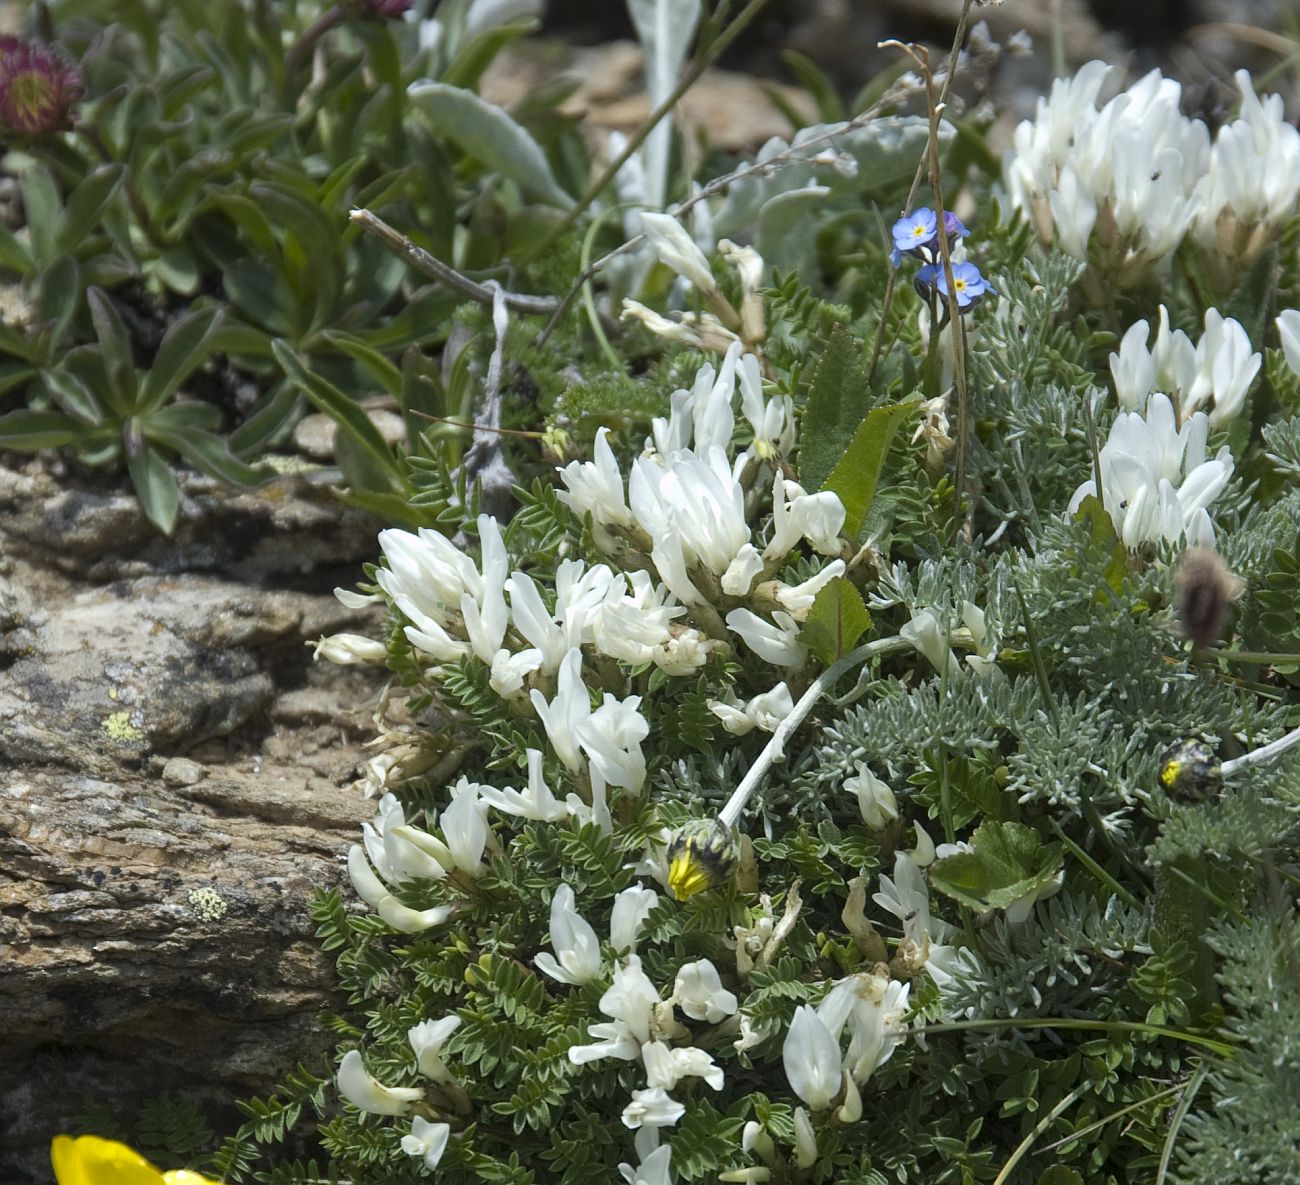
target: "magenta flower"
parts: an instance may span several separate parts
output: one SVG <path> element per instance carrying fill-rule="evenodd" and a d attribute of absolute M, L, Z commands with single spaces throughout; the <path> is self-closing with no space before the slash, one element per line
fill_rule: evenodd
<path fill-rule="evenodd" d="M 72 107 L 84 92 L 80 74 L 58 51 L 46 46 L 5 35 L 0 37 L 0 136 L 32 138 L 71 128 L 74 117 Z"/>

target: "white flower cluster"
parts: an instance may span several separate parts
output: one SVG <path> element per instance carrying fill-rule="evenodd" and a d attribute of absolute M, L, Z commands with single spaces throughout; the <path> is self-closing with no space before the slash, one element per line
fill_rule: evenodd
<path fill-rule="evenodd" d="M 1168 256 L 1189 235 L 1223 266 L 1235 269 L 1248 265 L 1296 211 L 1300 192 L 1300 133 L 1285 119 L 1280 96 L 1258 97 L 1246 70 L 1235 74 L 1242 101 L 1239 118 L 1223 126 L 1212 141 L 1206 124 L 1180 114 L 1181 85 L 1153 71 L 1098 108 L 1096 99 L 1111 68 L 1099 60 L 1084 65 L 1072 79 L 1057 79 L 1048 98 L 1040 98 L 1035 118 L 1021 123 L 1014 133 L 1014 149 L 1004 161 L 1004 177 L 1013 204 L 1027 213 L 1044 242 L 1055 242 L 1070 255 L 1087 261 L 1092 240 L 1113 279 L 1123 284 L 1139 279 L 1148 263 Z"/>
<path fill-rule="evenodd" d="M 1148 349 L 1149 327 L 1145 320 L 1136 321 L 1123 336 L 1118 353 L 1110 354 L 1110 367 L 1120 405 L 1131 412 L 1142 407 L 1151 393 L 1161 391 L 1175 401 L 1180 421 L 1209 406 L 1209 424 L 1215 427 L 1238 414 L 1261 364 L 1261 354 L 1252 351 L 1250 340 L 1241 324 L 1211 308 L 1205 313 L 1203 337 L 1196 344 L 1181 330 L 1170 331 L 1167 310 L 1162 304 L 1159 309 L 1159 325 L 1153 345 Z"/>
<path fill-rule="evenodd" d="M 674 1126 L 685 1112 L 685 1106 L 669 1094 L 683 1078 L 700 1078 L 716 1092 L 724 1087 L 723 1071 L 706 1051 L 685 1043 L 690 1031 L 675 1018 L 674 1006 L 691 1019 L 716 1025 L 737 1012 L 737 996 L 724 988 L 714 965 L 706 958 L 682 966 L 675 977 L 673 994 L 665 1001 L 643 969 L 635 948 L 641 926 L 658 901 L 658 894 L 637 884 L 616 895 L 611 922 L 611 945 L 617 953 L 611 985 L 601 997 L 598 1008 L 610 1020 L 589 1025 L 592 1044 L 571 1046 L 567 1056 L 577 1066 L 608 1058 L 643 1062 L 647 1086 L 633 1091 L 621 1117 L 626 1126 L 637 1131 L 635 1146 L 644 1166 L 658 1148 L 658 1129 Z M 555 953 L 542 952 L 535 960 L 539 969 L 554 979 L 575 985 L 593 982 L 602 976 L 600 946 L 594 930 L 576 911 L 572 888 L 561 884 L 551 903 L 551 935 Z"/>
<path fill-rule="evenodd" d="M 1213 547 L 1214 532 L 1207 508 L 1226 486 L 1234 471 L 1234 461 L 1226 444 L 1213 459 L 1207 457 L 1208 417 L 1198 410 L 1179 427 L 1171 400 L 1159 391 L 1148 398 L 1145 413 L 1127 412 L 1119 414 L 1099 455 L 1103 503 L 1122 542 L 1130 549 L 1158 541 Z M 1096 480 L 1088 480 L 1075 491 L 1067 511 L 1073 515 L 1085 497 L 1097 495 Z"/>
<path fill-rule="evenodd" d="M 594 461 L 572 463 L 559 471 L 566 490 L 559 496 L 577 513 L 590 516 L 596 544 L 609 553 L 629 543 L 644 548 L 661 582 L 684 605 L 702 610 L 743 599 L 766 611 L 766 617 L 743 605 L 726 614 L 726 626 L 759 657 L 780 667 L 798 668 L 807 661 L 807 648 L 798 642 L 799 628 L 820 589 L 845 570 L 844 560 L 836 558 L 796 587 L 771 579 L 802 539 L 823 555 L 839 555 L 844 507 L 834 492 L 809 494 L 765 460 L 791 450 L 796 434 L 790 397 L 764 398 L 757 358 L 731 346 L 718 370 L 702 367 L 692 388 L 672 394 L 669 417 L 654 419 L 646 453 L 632 464 L 625 493 L 624 480 L 602 428 L 597 435 Z M 755 538 L 751 522 L 756 512 L 749 491 L 760 481 L 771 481 L 773 525 L 767 544 Z M 732 404 L 739 385 L 742 413 L 754 433 L 754 442 L 731 461 L 727 451 L 736 422 Z"/>
<path fill-rule="evenodd" d="M 360 1052 L 352 1049 L 342 1058 L 335 1082 L 342 1097 L 363 1112 L 383 1116 L 402 1116 L 409 1113 L 413 1104 L 422 1101 L 426 1095 L 424 1087 L 389 1087 L 379 1082 L 366 1069 Z M 443 1059 L 442 1046 L 461 1024 L 459 1016 L 451 1015 L 438 1020 L 426 1020 L 409 1029 L 407 1035 L 420 1074 L 434 1084 L 444 1098 L 451 1096 L 453 1101 L 465 1098 L 455 1076 Z M 451 1132 L 450 1125 L 444 1122 L 432 1122 L 418 1115 L 413 1118 L 410 1132 L 400 1139 L 402 1151 L 421 1160 L 428 1171 L 435 1169 L 445 1152 Z"/>

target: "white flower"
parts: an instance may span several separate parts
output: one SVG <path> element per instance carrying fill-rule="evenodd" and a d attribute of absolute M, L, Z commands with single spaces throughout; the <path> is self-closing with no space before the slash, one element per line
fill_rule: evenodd
<path fill-rule="evenodd" d="M 382 1085 L 366 1071 L 361 1053 L 355 1049 L 346 1053 L 340 1064 L 336 1079 L 338 1089 L 343 1098 L 362 1111 L 370 1114 L 395 1116 L 407 1113 L 412 1102 L 423 1098 L 424 1093 L 421 1088 L 392 1088 Z"/>
<path fill-rule="evenodd" d="M 977 674 L 984 675 L 996 666 L 994 654 L 996 647 L 996 640 L 989 634 L 985 612 L 970 601 L 963 601 L 961 612 L 962 622 L 970 633 L 976 652 L 965 656 L 965 661 Z"/>
<path fill-rule="evenodd" d="M 742 705 L 737 702 L 709 701 L 708 705 L 711 712 L 720 719 L 725 730 L 734 735 L 745 735 L 755 728 L 771 733 L 793 709 L 793 700 L 786 682 L 780 682 L 769 691 L 761 693 Z"/>
<path fill-rule="evenodd" d="M 747 354 L 740 360 L 739 373 L 742 413 L 752 428 L 754 436 L 752 449 L 759 458 L 765 460 L 788 455 L 797 440 L 792 397 L 788 395 L 767 398 L 763 397 L 761 373 L 758 359 L 752 354 Z"/>
<path fill-rule="evenodd" d="M 815 1111 L 825 1110 L 841 1088 L 842 1060 L 838 1042 L 810 1005 L 801 1005 L 796 1010 L 785 1039 L 782 1052 L 786 1076 L 796 1094 Z"/>
<path fill-rule="evenodd" d="M 558 498 L 579 516 L 590 514 L 598 524 L 631 527 L 635 523 L 626 503 L 622 475 L 608 440 L 609 430 L 602 426 L 596 433 L 593 451 L 594 460 L 589 462 L 573 461 L 557 471 L 567 490 L 558 493 Z"/>
<path fill-rule="evenodd" d="M 654 1087 L 647 1089 L 633 1091 L 631 1100 L 622 1113 L 622 1122 L 629 1128 L 634 1129 L 643 1127 L 658 1128 L 673 1126 L 685 1111 L 684 1105 L 670 1097 L 662 1087 Z"/>
<path fill-rule="evenodd" d="M 479 798 L 479 786 L 462 777 L 452 791 L 452 803 L 442 812 L 441 819 L 444 840 L 456 868 L 476 878 L 484 869 L 482 858 L 488 836 L 485 805 Z"/>
<path fill-rule="evenodd" d="M 450 1133 L 450 1126 L 445 1123 L 434 1123 L 417 1116 L 412 1119 L 411 1132 L 401 1138 L 400 1145 L 403 1152 L 410 1156 L 422 1158 L 426 1170 L 431 1171 L 436 1168 L 445 1151 Z"/>
<path fill-rule="evenodd" d="M 553 895 L 550 913 L 550 932 L 555 955 L 545 951 L 539 952 L 533 960 L 539 969 L 556 980 L 575 985 L 591 982 L 599 977 L 601 972 L 601 956 L 599 940 L 593 928 L 577 913 L 573 889 L 567 884 L 561 884 Z"/>
<path fill-rule="evenodd" d="M 938 620 L 929 608 L 914 612 L 911 619 L 900 628 L 899 636 L 909 643 L 926 658 L 941 676 L 947 675 L 955 662 L 955 658 L 940 627 Z"/>
<path fill-rule="evenodd" d="M 404 632 L 413 646 L 441 661 L 455 661 L 468 652 L 468 645 L 448 634 L 446 627 L 453 621 L 452 609 L 470 589 L 481 587 L 481 579 L 472 562 L 439 532 L 422 528 L 417 535 L 395 529 L 380 531 L 378 539 L 388 567 L 376 570 L 375 580 L 396 606 L 411 622 Z"/>
<path fill-rule="evenodd" d="M 722 986 L 718 971 L 708 959 L 701 960 L 683 965 L 676 976 L 672 1001 L 680 1006 L 683 1012 L 693 1019 L 706 1021 L 710 1024 L 716 1024 L 737 1011 L 738 1003 L 736 996 Z"/>
<path fill-rule="evenodd" d="M 620 1163 L 619 1167 L 620 1173 L 627 1185 L 672 1185 L 671 1163 L 671 1145 L 664 1145 L 650 1152 L 635 1169 L 630 1164 Z"/>
<path fill-rule="evenodd" d="M 1287 309 L 1279 313 L 1275 322 L 1287 362 L 1294 373 L 1300 374 L 1300 309 Z"/>
<path fill-rule="evenodd" d="M 808 1114 L 803 1107 L 796 1107 L 794 1114 L 796 1164 L 799 1169 L 808 1169 L 816 1162 L 818 1155 L 816 1140 Z"/>
<path fill-rule="evenodd" d="M 650 244 L 662 262 L 689 281 L 703 293 L 715 291 L 717 286 L 707 259 L 686 230 L 671 214 L 641 211 L 641 226 Z"/>
<path fill-rule="evenodd" d="M 1139 320 L 1126 331 L 1121 340 L 1118 353 L 1111 353 L 1108 361 L 1120 406 L 1127 409 L 1135 409 L 1143 404 L 1148 395 L 1156 388 L 1157 376 L 1155 359 L 1147 347 L 1149 329 L 1147 321 Z"/>
<path fill-rule="evenodd" d="M 659 993 L 642 969 L 639 957 L 632 953 L 615 971 L 612 985 L 601 998 L 599 1006 L 602 1013 L 613 1018 L 613 1024 L 599 1023 L 589 1026 L 589 1035 L 602 1039 L 596 1044 L 571 1047 L 567 1056 L 572 1064 L 582 1064 L 607 1057 L 632 1060 L 639 1056 L 642 1045 L 649 1041 L 656 1008 L 662 1003 Z"/>
<path fill-rule="evenodd" d="M 525 679 L 543 665 L 543 656 L 539 650 L 529 648 L 515 653 L 505 649 L 498 650 L 491 660 L 489 684 L 496 693 L 505 699 L 510 699 L 522 693 Z"/>
<path fill-rule="evenodd" d="M 728 613 L 726 620 L 727 627 L 737 634 L 756 655 L 774 665 L 790 668 L 801 667 L 807 662 L 808 648 L 798 641 L 800 631 L 799 624 L 791 615 L 782 611 L 774 611 L 771 622 L 766 621 L 747 609 L 735 609 Z"/>
<path fill-rule="evenodd" d="M 634 795 L 639 793 L 645 782 L 646 766 L 641 744 L 649 734 L 649 724 L 638 710 L 641 697 L 633 696 L 620 700 L 605 692 L 602 705 L 578 724 L 576 730 L 577 739 L 592 765 L 608 785 L 625 789 Z"/>
<path fill-rule="evenodd" d="M 1145 405 L 1150 394 L 1158 390 L 1175 398 L 1183 421 L 1198 410 L 1211 404 L 1210 425 L 1218 424 L 1238 414 L 1261 364 L 1261 355 L 1253 352 L 1246 331 L 1236 320 L 1224 318 L 1215 308 L 1206 310 L 1203 335 L 1196 345 L 1180 330 L 1170 331 L 1167 310 L 1163 305 L 1159 307 L 1160 323 L 1152 350 L 1146 350 L 1147 322 L 1138 321 L 1124 334 L 1119 353 L 1110 355 L 1111 370 L 1120 404 L 1131 411 Z"/>
<path fill-rule="evenodd" d="M 408 1041 L 416 1055 L 418 1067 L 421 1073 L 436 1083 L 447 1085 L 455 1082 L 455 1077 L 443 1062 L 441 1052 L 442 1045 L 461 1024 L 461 1018 L 453 1014 L 436 1021 L 426 1020 L 408 1030 Z"/>
<path fill-rule="evenodd" d="M 1097 200 L 1080 179 L 1074 168 L 1067 163 L 1061 170 L 1057 184 L 1049 192 L 1050 209 L 1055 226 L 1055 239 L 1063 251 L 1077 259 L 1087 260 L 1088 254 L 1088 240 L 1097 219 Z"/>
<path fill-rule="evenodd" d="M 1055 878 L 1044 885 L 1031 890 L 1016 899 L 1005 907 L 1005 917 L 1010 924 L 1020 924 L 1027 920 L 1033 912 L 1033 907 L 1038 901 L 1047 899 L 1056 894 L 1062 886 L 1064 878 L 1064 869 L 1056 874 Z"/>
<path fill-rule="evenodd" d="M 334 635 L 322 636 L 316 644 L 313 654 L 313 660 L 324 659 L 337 665 L 384 664 L 387 659 L 387 648 L 382 642 L 360 635 L 348 633 L 340 633 Z"/>
<path fill-rule="evenodd" d="M 806 538 L 817 552 L 828 555 L 837 555 L 843 546 L 838 534 L 843 526 L 846 512 L 838 496 L 830 490 L 808 495 L 798 483 L 786 479 L 778 473 L 773 482 L 773 519 L 772 536 L 762 555 L 768 560 L 783 558 L 802 538 Z"/>
<path fill-rule="evenodd" d="M 910 985 L 892 980 L 883 972 L 852 975 L 837 983 L 822 1001 L 817 1012 L 828 1029 L 837 1039 L 846 1022 L 851 1032 L 847 1063 L 850 1079 L 857 1084 L 863 1084 L 878 1067 L 890 1058 L 904 1035 L 900 1023 L 907 1010 Z"/>
<path fill-rule="evenodd" d="M 896 798 L 888 784 L 877 778 L 864 762 L 857 762 L 858 774 L 845 780 L 844 788 L 857 796 L 861 815 L 868 827 L 879 830 L 898 817 L 899 813 Z"/>
<path fill-rule="evenodd" d="M 706 1051 L 693 1047 L 672 1047 L 661 1041 L 650 1041 L 642 1047 L 641 1053 L 646 1072 L 648 1086 L 668 1091 L 674 1089 L 682 1077 L 700 1077 L 715 1091 L 722 1089 L 725 1080 L 723 1070 L 715 1064 L 712 1057 Z"/>
<path fill-rule="evenodd" d="M 522 792 L 509 787 L 501 789 L 485 786 L 480 787 L 480 801 L 507 814 L 535 820 L 554 822 L 567 818 L 569 814 L 567 807 L 556 799 L 545 781 L 543 766 L 543 755 L 539 750 L 527 749 L 528 775 L 528 788 Z"/>
<path fill-rule="evenodd" d="M 417 834 L 442 847 L 434 838 L 402 825 L 401 807 L 391 795 L 386 794 L 376 818 L 377 826 L 363 824 L 364 846 L 356 843 L 350 847 L 347 863 L 349 877 L 358 896 L 394 929 L 404 933 L 416 933 L 445 922 L 455 908 L 449 904 L 418 910 L 408 907 L 391 893 L 389 885 L 423 876 L 430 879 L 438 879 L 446 873 L 441 865 L 410 838 Z"/>
<path fill-rule="evenodd" d="M 1182 541 L 1198 510 L 1205 509 L 1217 497 L 1232 476 L 1234 465 L 1229 449 L 1225 445 L 1214 459 L 1206 459 L 1207 417 L 1197 411 L 1178 430 L 1171 402 L 1159 391 L 1149 397 L 1145 417 L 1135 412 L 1119 414 L 1099 458 L 1105 507 L 1121 540 L 1130 549 L 1162 539 L 1173 544 Z M 1068 512 L 1073 514 L 1085 497 L 1096 493 L 1094 480 L 1081 485 L 1070 501 Z"/>
<path fill-rule="evenodd" d="M 659 895 L 652 889 L 644 888 L 639 882 L 618 893 L 614 899 L 610 927 L 610 943 L 618 955 L 634 952 L 643 925 L 649 914 L 658 905 Z"/>
<path fill-rule="evenodd" d="M 630 501 L 636 519 L 653 541 L 651 557 L 664 584 L 685 604 L 703 604 L 706 599 L 689 576 L 691 568 L 700 564 L 718 577 L 731 595 L 743 596 L 760 568 L 745 517 L 744 492 L 719 445 L 711 445 L 701 456 L 683 449 L 664 461 L 646 456 L 635 461 L 629 483 Z"/>
<path fill-rule="evenodd" d="M 412 1118 L 412 1125 L 410 1133 L 402 1137 L 400 1143 L 401 1150 L 409 1156 L 422 1158 L 426 1171 L 433 1171 L 439 1163 L 445 1151 L 451 1130 L 449 1124 L 431 1122 L 417 1116 Z"/>
<path fill-rule="evenodd" d="M 579 727 L 591 713 L 590 698 L 581 674 L 582 660 L 581 650 L 575 648 L 570 650 L 560 664 L 555 697 L 548 703 L 542 693 L 534 688 L 530 693 L 531 701 L 556 754 L 567 768 L 574 773 L 582 772 L 582 764 L 577 733 Z"/>
<path fill-rule="evenodd" d="M 807 580 L 795 586 L 778 584 L 776 592 L 776 600 L 798 621 L 806 620 L 818 593 L 835 578 L 842 576 L 846 569 L 845 562 L 841 559 L 836 559 Z"/>

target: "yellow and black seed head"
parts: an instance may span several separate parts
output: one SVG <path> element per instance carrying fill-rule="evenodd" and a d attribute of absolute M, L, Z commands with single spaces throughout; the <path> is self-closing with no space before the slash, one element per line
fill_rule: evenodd
<path fill-rule="evenodd" d="M 716 818 L 692 822 L 681 829 L 668 847 L 669 868 L 668 885 L 675 898 L 683 901 L 701 892 L 721 887 L 734 876 L 739 857 L 739 848 L 732 831 Z"/>
<path fill-rule="evenodd" d="M 1193 740 L 1183 740 L 1168 748 L 1161 758 L 1159 777 L 1160 784 L 1172 797 L 1186 799 L 1204 798 L 1215 792 L 1221 783 L 1222 775 L 1219 759 L 1210 748 L 1201 742 Z"/>

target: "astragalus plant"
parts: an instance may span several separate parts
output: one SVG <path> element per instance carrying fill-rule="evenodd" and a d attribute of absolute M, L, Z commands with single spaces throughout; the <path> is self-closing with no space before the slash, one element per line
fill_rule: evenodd
<path fill-rule="evenodd" d="M 364 787 L 376 809 L 347 858 L 349 884 L 323 893 L 315 914 L 350 1003 L 326 1021 L 338 1042 L 334 1063 L 246 1106 L 250 1121 L 217 1160 L 228 1176 L 248 1172 L 255 1148 L 312 1114 L 328 1162 L 276 1164 L 268 1180 L 374 1182 L 980 1182 L 1291 1181 L 1300 1177 L 1300 980 L 1295 909 L 1300 785 L 1294 754 L 1300 663 L 1300 331 L 1293 127 L 1239 75 L 1241 115 L 1214 135 L 1179 111 L 1176 83 L 1152 75 L 1099 107 L 1104 66 L 1059 83 L 994 176 L 979 169 L 981 124 L 919 74 L 849 122 L 804 128 L 699 190 L 662 188 L 664 159 L 624 141 L 617 193 L 597 185 L 545 231 L 554 302 L 487 285 L 467 318 L 488 345 L 466 364 L 483 392 L 482 449 L 457 469 L 419 457 L 406 464 L 416 508 L 438 507 L 437 524 L 387 528 L 350 604 L 383 606 L 383 632 L 322 639 L 321 658 L 388 666 Z M 521 163 L 484 153 L 470 186 Z M 412 101 L 449 101 L 423 83 Z M 922 115 L 898 108 L 921 90 Z"/>

